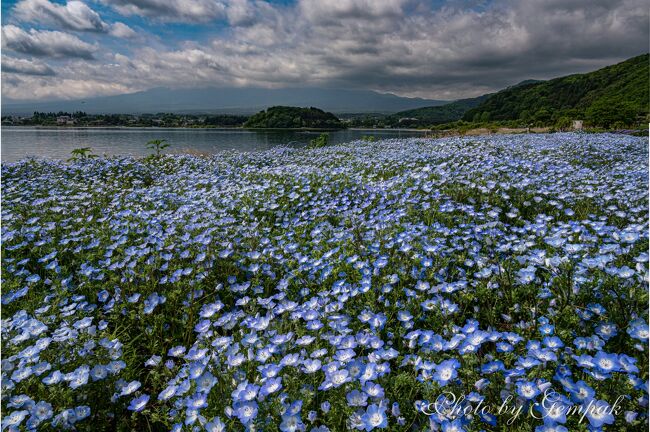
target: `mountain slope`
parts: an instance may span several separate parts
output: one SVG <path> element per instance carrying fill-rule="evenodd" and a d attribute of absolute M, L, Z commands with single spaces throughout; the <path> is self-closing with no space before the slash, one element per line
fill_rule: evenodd
<path fill-rule="evenodd" d="M 26 115 L 35 111 L 48 112 L 65 111 L 69 112 L 82 111 L 92 114 L 103 113 L 157 113 L 161 112 L 192 113 L 221 112 L 251 114 L 268 107 L 281 105 L 290 106 L 316 106 L 326 111 L 341 112 L 393 112 L 425 106 L 445 104 L 446 101 L 402 97 L 373 91 L 317 88 L 296 88 L 274 89 L 252 88 L 219 88 L 185 89 L 154 88 L 149 90 L 130 94 L 89 98 L 84 100 L 41 102 L 12 102 L 2 103 L 3 115 L 13 114 Z"/>
<path fill-rule="evenodd" d="M 623 62 L 588 73 L 571 75 L 537 83 L 526 84 L 506 89 L 492 95 L 478 106 L 467 111 L 462 118 L 468 121 L 520 120 L 546 123 L 553 122 L 563 117 L 588 119 L 594 125 L 608 126 L 617 121 L 624 122 L 633 121 L 639 115 L 647 115 L 649 111 L 650 87 L 648 78 L 649 68 L 649 55 L 645 54 L 627 60 Z"/>
<path fill-rule="evenodd" d="M 444 105 L 436 106 L 431 106 L 402 111 L 392 115 L 396 120 L 408 118 L 409 119 L 417 119 L 417 123 L 424 125 L 430 125 L 446 123 L 460 120 L 468 110 L 477 106 L 487 99 L 491 95 L 489 94 L 473 98 L 461 99 Z"/>

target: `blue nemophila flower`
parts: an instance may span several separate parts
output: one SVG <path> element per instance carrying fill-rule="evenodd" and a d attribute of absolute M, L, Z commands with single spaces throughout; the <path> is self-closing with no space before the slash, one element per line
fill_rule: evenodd
<path fill-rule="evenodd" d="M 120 396 L 124 396 L 129 395 L 133 393 L 141 387 L 141 383 L 138 381 L 133 381 L 127 384 L 126 384 L 121 388 L 120 392 Z"/>
<path fill-rule="evenodd" d="M 567 428 L 562 425 L 558 424 L 547 424 L 539 426 L 535 427 L 535 432 L 570 432 Z"/>
<path fill-rule="evenodd" d="M 481 366 L 481 372 L 485 374 L 490 374 L 496 372 L 506 370 L 502 361 L 496 360 L 497 361 L 488 362 Z"/>
<path fill-rule="evenodd" d="M 552 335 L 554 334 L 555 326 L 554 326 L 550 324 L 546 323 L 539 327 L 539 331 L 543 336 L 547 336 Z"/>
<path fill-rule="evenodd" d="M 363 386 L 362 390 L 370 397 L 374 399 L 379 400 L 384 398 L 384 390 L 382 386 L 376 383 L 366 382 Z"/>
<path fill-rule="evenodd" d="M 185 353 L 186 349 L 186 347 L 182 346 L 177 346 L 172 348 L 168 351 L 167 355 L 171 357 L 180 357 Z"/>
<path fill-rule="evenodd" d="M 628 411 L 627 410 L 624 414 L 625 419 L 627 423 L 632 423 L 636 420 L 638 416 L 638 412 Z"/>
<path fill-rule="evenodd" d="M 145 366 L 154 367 L 161 363 L 162 358 L 161 356 L 154 355 L 145 361 Z"/>
<path fill-rule="evenodd" d="M 250 401 L 245 402 L 237 403 L 234 406 L 234 408 L 236 417 L 245 425 L 249 424 L 257 415 L 258 411 L 258 407 L 257 403 Z"/>
<path fill-rule="evenodd" d="M 205 372 L 195 380 L 196 385 L 196 391 L 205 393 L 209 393 L 212 388 L 217 384 L 217 378 L 209 372 Z"/>
<path fill-rule="evenodd" d="M 606 424 L 610 424 L 614 423 L 614 417 L 613 412 L 610 406 L 606 401 L 600 400 L 591 400 L 582 406 L 586 417 L 592 427 L 599 428 Z"/>
<path fill-rule="evenodd" d="M 349 404 L 347 405 L 355 407 L 362 406 L 366 406 L 368 399 L 368 395 L 357 390 L 353 390 L 345 396 Z"/>
<path fill-rule="evenodd" d="M 536 383 L 529 381 L 517 381 L 516 386 L 517 394 L 523 398 L 527 400 L 531 400 L 538 396 L 541 392 L 539 388 Z"/>
<path fill-rule="evenodd" d="M 74 409 L 74 413 L 76 418 L 76 421 L 80 421 L 90 416 L 91 412 L 91 408 L 88 406 L 83 405 L 85 406 L 79 406 Z"/>
<path fill-rule="evenodd" d="M 91 369 L 90 374 L 91 378 L 93 381 L 97 381 L 105 379 L 108 375 L 108 369 L 103 365 L 96 365 Z"/>
<path fill-rule="evenodd" d="M 496 346 L 497 352 L 503 353 L 506 352 L 510 352 L 514 350 L 514 347 L 508 343 L 506 342 L 497 342 Z"/>
<path fill-rule="evenodd" d="M 143 410 L 146 406 L 150 398 L 150 396 L 146 394 L 144 394 L 136 398 L 132 399 L 128 407 L 128 409 L 135 412 L 139 412 Z"/>
<path fill-rule="evenodd" d="M 225 432 L 226 430 L 226 426 L 224 422 L 218 417 L 208 422 L 204 425 L 206 432 Z"/>
<path fill-rule="evenodd" d="M 571 397 L 575 402 L 580 403 L 586 402 L 592 399 L 595 395 L 595 391 L 588 385 L 583 381 L 579 381 L 569 390 L 571 393 Z"/>
<path fill-rule="evenodd" d="M 323 401 L 320 406 L 321 410 L 325 413 L 327 413 L 330 411 L 331 405 L 329 401 Z"/>
<path fill-rule="evenodd" d="M 451 360 L 446 360 L 435 367 L 435 373 L 433 377 L 440 386 L 444 386 L 448 384 L 448 382 L 456 378 L 458 374 L 456 369 L 460 367 L 460 362 L 455 359 L 449 359 Z"/>
<path fill-rule="evenodd" d="M 2 418 L 2 428 L 3 430 L 7 428 L 15 427 L 21 424 L 26 417 L 30 413 L 26 410 L 18 410 L 14 411 Z"/>
<path fill-rule="evenodd" d="M 444 432 L 461 432 L 465 431 L 465 428 L 463 427 L 463 423 L 461 419 L 451 420 L 443 420 L 441 423 L 441 430 Z"/>
<path fill-rule="evenodd" d="M 300 431 L 304 430 L 305 426 L 302 422 L 300 416 L 296 415 L 286 415 L 286 414 L 282 416 L 282 421 L 279 426 L 280 430 L 283 432 L 293 432 Z"/>
<path fill-rule="evenodd" d="M 189 410 L 199 412 L 197 411 L 208 406 L 207 399 L 207 395 L 204 393 L 196 393 L 188 398 L 186 401 L 186 405 Z"/>
<path fill-rule="evenodd" d="M 303 361 L 303 369 L 302 367 L 303 372 L 310 374 L 314 373 L 319 371 L 321 367 L 321 361 L 317 359 L 309 360 L 311 359 L 306 359 L 304 360 Z"/>
<path fill-rule="evenodd" d="M 31 412 L 32 417 L 36 420 L 37 424 L 43 421 L 49 420 L 53 415 L 53 409 L 51 404 L 45 401 L 41 401 L 36 403 L 32 409 Z"/>
<path fill-rule="evenodd" d="M 634 320 L 628 328 L 628 334 L 632 337 L 647 343 L 650 332 L 649 328 L 647 323 L 641 320 Z"/>
<path fill-rule="evenodd" d="M 84 385 L 87 384 L 90 374 L 90 369 L 88 365 L 83 365 L 78 368 L 74 371 L 70 373 L 64 375 L 64 379 L 69 382 L 70 388 L 75 389 Z"/>
<path fill-rule="evenodd" d="M 171 385 L 161 391 L 158 396 L 158 400 L 164 401 L 169 399 L 173 397 L 176 393 L 177 389 L 177 385 Z"/>
<path fill-rule="evenodd" d="M 599 371 L 606 374 L 620 370 L 620 365 L 617 354 L 608 354 L 600 350 L 593 359 L 593 363 L 595 367 L 597 367 Z"/>
<path fill-rule="evenodd" d="M 246 381 L 239 384 L 232 394 L 233 401 L 250 401 L 254 400 L 257 396 L 260 387 L 256 385 L 248 383 Z"/>
<path fill-rule="evenodd" d="M 166 302 L 166 296 L 160 296 L 158 293 L 154 292 L 144 301 L 144 308 L 143 310 L 145 314 L 151 314 L 157 306 Z"/>
<path fill-rule="evenodd" d="M 19 368 L 12 372 L 11 379 L 16 382 L 20 382 L 28 378 L 32 375 L 33 371 L 32 372 L 32 367 L 28 366 L 20 368 Z"/>
<path fill-rule="evenodd" d="M 543 339 L 542 343 L 547 347 L 550 349 L 555 350 L 564 347 L 564 343 L 562 342 L 560 338 L 554 336 L 548 337 L 548 336 Z"/>
<path fill-rule="evenodd" d="M 326 375 L 326 380 L 322 383 L 320 388 L 324 389 L 333 387 L 334 388 L 339 387 L 345 383 L 350 381 L 349 373 L 345 368 L 340 370 L 335 370 L 330 373 Z"/>
<path fill-rule="evenodd" d="M 543 402 L 535 406 L 535 409 L 539 411 L 541 417 L 545 424 L 550 425 L 559 423 L 564 424 L 567 420 L 567 413 L 569 412 L 569 408 L 573 405 L 566 397 L 555 392 L 546 392 L 544 396 Z"/>
<path fill-rule="evenodd" d="M 388 423 L 385 406 L 380 405 L 372 404 L 368 406 L 368 407 L 363 415 L 362 414 L 361 421 L 363 422 L 363 426 L 364 430 L 369 431 L 376 429 L 382 429 L 387 427 Z"/>
<path fill-rule="evenodd" d="M 281 376 L 276 378 L 271 378 L 265 381 L 259 391 L 259 396 L 266 397 L 281 390 L 283 388 L 282 384 L 282 380 Z"/>

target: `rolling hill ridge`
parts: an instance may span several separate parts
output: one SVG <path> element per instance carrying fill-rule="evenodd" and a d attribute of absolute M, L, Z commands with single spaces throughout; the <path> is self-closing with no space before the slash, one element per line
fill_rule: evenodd
<path fill-rule="evenodd" d="M 649 55 L 645 54 L 627 60 L 623 62 L 588 73 L 571 75 L 550 80 L 522 85 L 500 91 L 492 95 L 477 106 L 464 112 L 463 119 L 467 121 L 488 121 L 517 120 L 542 123 L 558 122 L 562 119 L 585 119 L 592 124 L 608 127 L 618 122 L 627 123 L 634 121 L 638 116 L 647 116 L 649 111 L 650 90 L 649 77 Z"/>

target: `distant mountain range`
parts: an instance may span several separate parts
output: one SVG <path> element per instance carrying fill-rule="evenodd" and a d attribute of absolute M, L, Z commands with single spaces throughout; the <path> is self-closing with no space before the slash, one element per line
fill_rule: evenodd
<path fill-rule="evenodd" d="M 30 102 L 3 100 L 2 107 L 3 115 L 29 115 L 36 111 L 45 112 L 66 112 L 83 111 L 90 114 L 115 113 L 130 113 L 134 114 L 167 112 L 172 113 L 218 113 L 251 114 L 275 105 L 310 107 L 317 107 L 323 110 L 336 113 L 353 112 L 376 112 L 391 113 L 426 106 L 435 106 L 445 104 L 449 101 L 402 97 L 391 94 L 362 90 L 311 88 L 294 88 L 274 89 L 252 88 L 218 88 L 184 89 L 153 88 L 149 90 L 128 94 L 89 98 L 81 100 Z"/>

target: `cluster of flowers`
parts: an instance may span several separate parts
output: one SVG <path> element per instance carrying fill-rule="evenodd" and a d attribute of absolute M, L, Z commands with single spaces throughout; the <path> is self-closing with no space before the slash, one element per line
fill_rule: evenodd
<path fill-rule="evenodd" d="M 175 155 L 144 159 L 120 158 L 82 160 L 71 164 L 33 159 L 2 165 L 2 430 L 69 429 L 317 431 L 395 429 L 461 431 L 504 426 L 510 418 L 479 406 L 510 404 L 533 414 L 514 418 L 514 425 L 532 431 L 601 430 L 609 425 L 638 429 L 648 426 L 648 149 L 644 139 L 604 134 L 557 134 L 465 138 L 388 140 L 376 143 L 358 142 L 318 149 L 278 149 L 256 153 L 227 152 L 208 158 Z M 552 393 L 554 404 L 542 403 Z"/>

